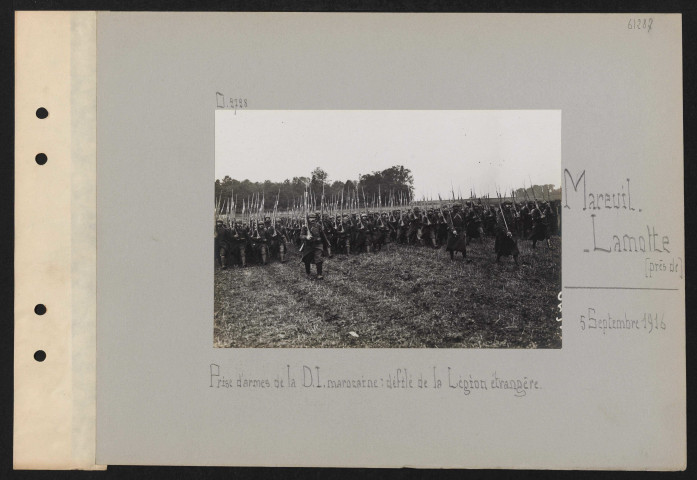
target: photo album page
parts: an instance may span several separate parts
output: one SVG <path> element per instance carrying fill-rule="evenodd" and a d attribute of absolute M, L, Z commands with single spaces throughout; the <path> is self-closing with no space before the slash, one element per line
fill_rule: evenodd
<path fill-rule="evenodd" d="M 679 14 L 485 14 L 36 12 L 16 12 L 16 139 L 14 467 L 18 469 L 106 469 L 110 465 L 141 465 L 683 470 L 686 466 L 685 273 L 683 158 L 682 19 Z"/>

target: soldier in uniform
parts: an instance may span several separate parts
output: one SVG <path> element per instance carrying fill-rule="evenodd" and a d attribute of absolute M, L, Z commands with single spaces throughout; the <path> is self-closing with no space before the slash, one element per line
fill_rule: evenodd
<path fill-rule="evenodd" d="M 294 220 L 289 230 L 290 230 L 290 235 L 295 246 L 298 247 L 302 244 L 300 236 L 301 230 L 302 230 L 300 225 L 297 220 Z"/>
<path fill-rule="evenodd" d="M 268 246 L 266 234 L 266 229 L 263 223 L 257 222 L 254 227 L 253 233 L 251 237 L 251 243 L 252 251 L 257 261 L 264 265 L 266 265 L 268 261 Z"/>
<path fill-rule="evenodd" d="M 481 217 L 475 212 L 475 208 L 471 208 L 465 220 L 467 238 L 466 243 L 469 244 L 472 238 L 478 238 L 482 243 L 483 230 Z"/>
<path fill-rule="evenodd" d="M 532 228 L 532 223 L 531 210 L 534 209 L 534 203 L 530 202 L 523 205 L 520 210 L 520 222 L 522 226 L 522 232 L 521 237 L 527 237 Z"/>
<path fill-rule="evenodd" d="M 362 220 L 366 227 L 366 240 L 365 244 L 367 253 L 375 252 L 376 233 L 377 235 L 376 229 L 377 227 L 373 213 L 364 213 L 362 216 Z"/>
<path fill-rule="evenodd" d="M 558 220 L 556 210 L 556 202 L 549 202 L 545 209 L 545 215 L 548 220 L 548 236 L 555 235 L 559 235 Z"/>
<path fill-rule="evenodd" d="M 503 202 L 502 206 L 504 211 L 504 219 L 509 231 L 513 234 L 517 233 L 516 232 L 517 220 L 516 216 L 512 203 L 508 202 Z M 498 234 L 498 211 L 496 214 L 496 222 L 494 234 Z"/>
<path fill-rule="evenodd" d="M 399 213 L 396 209 L 390 213 L 388 221 L 389 232 L 388 234 L 390 242 L 398 242 L 399 234 L 400 230 L 399 219 Z"/>
<path fill-rule="evenodd" d="M 432 246 L 433 248 L 437 248 L 436 238 L 436 234 L 435 230 L 437 226 L 437 220 L 433 209 L 428 209 L 424 216 L 422 228 L 422 237 L 421 235 L 422 244 Z"/>
<path fill-rule="evenodd" d="M 357 253 L 364 253 L 362 252 L 370 253 L 370 243 L 372 239 L 372 231 L 368 221 L 367 215 L 365 213 L 356 215 L 358 221 L 357 226 L 354 230 L 354 248 Z"/>
<path fill-rule="evenodd" d="M 547 235 L 547 230 L 546 219 L 536 204 L 531 212 L 532 224 L 532 232 L 528 238 L 528 240 L 532 240 L 532 248 L 535 249 L 537 241 L 541 241 L 546 240 L 548 248 L 550 246 L 549 239 Z"/>
<path fill-rule="evenodd" d="M 466 236 L 464 218 L 459 204 L 455 204 L 452 209 L 452 212 L 448 211 L 451 220 L 451 224 L 448 228 L 447 237 L 446 251 L 450 253 L 451 260 L 454 260 L 454 253 L 458 251 L 462 253 L 464 259 L 466 256 Z"/>
<path fill-rule="evenodd" d="M 230 248 L 230 238 L 228 229 L 225 226 L 222 220 L 217 220 L 214 233 L 214 243 L 216 263 L 223 269 L 227 269 L 227 258 Z"/>
<path fill-rule="evenodd" d="M 322 268 L 324 253 L 324 246 L 323 233 L 317 219 L 317 215 L 311 213 L 308 217 L 310 224 L 302 228 L 301 236 L 304 242 L 302 247 L 303 255 L 301 260 L 305 265 L 305 270 L 308 277 L 311 273 L 311 264 L 315 264 L 317 272 L 317 279 L 323 279 Z"/>
<path fill-rule="evenodd" d="M 344 214 L 338 229 L 337 236 L 338 249 L 341 251 L 343 250 L 346 255 L 349 255 L 351 250 L 351 239 L 353 226 L 352 225 L 351 220 L 348 214 Z"/>
<path fill-rule="evenodd" d="M 401 244 L 409 244 L 409 239 L 408 235 L 409 231 L 409 220 L 408 215 L 405 215 L 403 210 L 395 211 L 397 223 L 397 242 Z"/>
<path fill-rule="evenodd" d="M 386 213 L 376 214 L 376 218 L 374 236 L 374 242 L 375 250 L 379 251 L 385 244 L 390 242 L 390 237 L 389 239 L 390 231 L 389 220 Z"/>
<path fill-rule="evenodd" d="M 482 213 L 482 228 L 484 233 L 488 236 L 493 236 L 496 232 L 497 214 L 496 210 L 494 206 L 490 206 L 484 209 Z"/>
<path fill-rule="evenodd" d="M 239 221 L 235 225 L 231 234 L 232 235 L 231 244 L 232 254 L 236 256 L 239 260 L 240 264 L 243 268 L 246 267 L 247 249 L 249 241 L 248 228 Z"/>
<path fill-rule="evenodd" d="M 496 234 L 494 247 L 496 255 L 497 264 L 502 256 L 513 256 L 516 265 L 518 264 L 517 259 L 519 255 L 519 251 L 517 245 L 517 243 L 509 229 L 507 228 L 507 224 L 501 212 L 497 212 Z"/>
<path fill-rule="evenodd" d="M 437 224 L 435 229 L 436 233 L 436 242 L 439 248 L 444 244 L 447 246 L 447 242 L 449 229 L 449 225 L 445 219 L 447 213 L 448 219 L 453 215 L 447 205 L 442 205 L 437 214 L 436 215 Z"/>
<path fill-rule="evenodd" d="M 325 241 L 325 246 L 329 258 L 332 258 L 332 245 L 334 244 L 334 240 L 336 236 L 336 231 L 333 223 L 327 215 L 317 214 L 322 220 L 323 233 Z"/>
<path fill-rule="evenodd" d="M 278 257 L 281 263 L 285 263 L 286 246 L 287 240 L 284 233 L 284 229 L 281 225 L 280 229 L 272 225 L 270 223 L 266 229 L 266 236 L 270 254 L 274 257 Z"/>
<path fill-rule="evenodd" d="M 421 241 L 422 229 L 422 223 L 421 219 L 422 215 L 420 211 L 419 207 L 414 207 L 412 211 L 408 214 L 408 228 L 406 237 L 407 239 L 407 244 L 413 244 Z"/>

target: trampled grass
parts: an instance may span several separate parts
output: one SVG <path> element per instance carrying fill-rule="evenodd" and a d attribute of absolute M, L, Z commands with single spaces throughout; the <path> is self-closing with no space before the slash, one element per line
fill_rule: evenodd
<path fill-rule="evenodd" d="M 293 246 L 289 247 L 288 261 L 284 264 L 275 261 L 266 266 L 233 267 L 215 272 L 214 343 L 216 347 L 301 347 L 440 348 L 561 348 L 561 324 L 556 321 L 558 300 L 557 296 L 561 288 L 561 242 L 559 237 L 552 237 L 552 250 L 539 244 L 536 250 L 530 249 L 530 242 L 519 241 L 521 253 L 518 266 L 508 257 L 496 265 L 492 239 L 474 240 L 468 248 L 466 262 L 458 252 L 453 262 L 443 249 L 388 244 L 378 253 L 345 256 L 340 254 L 324 260 L 324 280 L 315 280 L 314 270 L 311 278 L 307 278 L 299 255 Z"/>

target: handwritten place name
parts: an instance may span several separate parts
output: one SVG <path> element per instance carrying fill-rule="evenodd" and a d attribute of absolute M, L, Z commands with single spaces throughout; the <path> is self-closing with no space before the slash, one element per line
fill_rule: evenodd
<path fill-rule="evenodd" d="M 519 377 L 501 374 L 495 371 L 483 376 L 449 366 L 445 367 L 433 366 L 428 372 L 416 371 L 406 367 L 402 367 L 376 374 L 366 375 L 344 375 L 333 372 L 328 373 L 317 366 L 304 365 L 297 367 L 286 366 L 284 371 L 273 376 L 253 375 L 243 372 L 236 372 L 226 376 L 219 364 L 210 363 L 209 368 L 209 388 L 221 389 L 250 390 L 311 389 L 368 391 L 375 390 L 420 391 L 446 391 L 462 393 L 466 396 L 476 393 L 486 394 L 507 393 L 515 397 L 525 397 L 530 393 L 541 389 L 539 380 L 528 376 Z"/>
<path fill-rule="evenodd" d="M 580 315 L 579 326 L 582 331 L 596 331 L 600 332 L 604 335 L 608 332 L 637 332 L 650 334 L 664 331 L 668 328 L 665 322 L 665 314 L 656 312 L 646 312 L 636 315 L 630 315 L 625 312 L 621 315 L 612 314 L 608 312 L 605 314 L 601 314 L 592 307 L 587 307 L 587 315 Z"/>
<path fill-rule="evenodd" d="M 666 235 L 660 237 L 656 231 L 655 226 L 646 225 L 646 236 L 643 232 L 639 233 L 631 232 L 634 234 L 624 233 L 613 234 L 610 240 L 603 240 L 599 241 L 596 233 L 595 214 L 590 214 L 591 219 L 593 236 L 593 252 L 618 253 L 650 253 L 654 252 L 661 253 L 670 253 L 670 238 Z"/>
<path fill-rule="evenodd" d="M 584 170 L 574 182 L 573 176 L 569 170 L 565 168 L 564 177 L 564 208 L 571 208 L 568 201 L 569 191 L 567 181 L 569 179 L 574 192 L 578 192 L 578 188 L 581 181 L 583 181 L 583 210 L 601 210 L 605 209 L 612 210 L 622 210 L 636 211 L 631 202 L 630 178 L 626 178 L 626 192 L 624 183 L 620 184 L 620 189 L 612 192 L 588 192 L 586 184 L 586 171 Z M 637 211 L 641 212 L 641 208 Z"/>
<path fill-rule="evenodd" d="M 670 236 L 667 232 L 663 231 L 652 222 L 646 220 L 632 187 L 631 178 L 625 178 L 617 183 L 617 187 L 609 190 L 592 188 L 587 182 L 591 175 L 585 170 L 576 173 L 565 168 L 564 175 L 562 205 L 564 209 L 577 210 L 587 213 L 590 244 L 583 249 L 584 253 L 625 255 L 638 254 L 631 257 L 643 261 L 644 278 L 655 279 L 673 274 L 683 279 L 684 271 L 682 257 L 676 256 L 668 258 L 667 254 L 674 254 Z M 617 221 L 618 215 L 638 219 L 636 226 L 622 231 L 617 231 L 611 227 Z"/>
<path fill-rule="evenodd" d="M 630 179 L 626 178 L 615 191 L 593 191 L 587 186 L 585 169 L 576 177 L 566 168 L 564 174 L 564 197 L 563 208 L 567 209 L 580 208 L 580 210 L 589 212 L 593 249 L 584 249 L 584 252 L 623 253 L 670 253 L 670 239 L 668 235 L 662 235 L 656 231 L 655 225 L 644 224 L 647 230 L 643 231 L 643 226 L 632 232 L 615 232 L 605 235 L 606 227 L 600 220 L 596 220 L 600 213 L 608 210 L 626 215 L 636 215 L 642 212 L 641 208 L 637 208 L 632 204 L 631 185 Z M 579 192 L 582 198 L 579 200 Z"/>

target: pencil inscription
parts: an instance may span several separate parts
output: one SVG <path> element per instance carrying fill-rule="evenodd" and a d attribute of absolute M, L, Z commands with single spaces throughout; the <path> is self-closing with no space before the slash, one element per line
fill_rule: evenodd
<path fill-rule="evenodd" d="M 323 370 L 319 365 L 287 365 L 274 374 L 263 374 L 233 371 L 226 377 L 220 365 L 211 363 L 208 370 L 208 388 L 242 390 L 292 390 L 297 388 L 330 390 L 345 389 L 368 391 L 379 389 L 407 392 L 439 391 L 456 392 L 466 396 L 473 394 L 489 394 L 506 393 L 511 396 L 520 398 L 542 389 L 539 379 L 524 375 L 503 374 L 496 370 L 482 374 L 473 372 L 465 368 L 450 366 L 434 366 L 421 370 L 406 366 L 390 369 L 372 371 L 359 374 Z"/>
<path fill-rule="evenodd" d="M 584 242 L 583 252 L 591 254 L 625 256 L 636 259 L 637 274 L 641 259 L 643 277 L 653 281 L 666 279 L 669 277 L 684 278 L 683 260 L 678 251 L 679 247 L 671 243 L 671 235 L 663 221 L 663 216 L 642 212 L 642 200 L 641 191 L 637 192 L 630 176 L 615 182 L 602 176 L 593 177 L 591 171 L 586 170 L 574 171 L 564 168 L 561 205 L 563 210 L 581 211 L 587 215 L 587 243 Z"/>
<path fill-rule="evenodd" d="M 653 17 L 645 17 L 643 18 L 631 18 L 628 20 L 627 27 L 630 30 L 643 30 L 650 33 L 652 27 L 653 21 Z"/>

